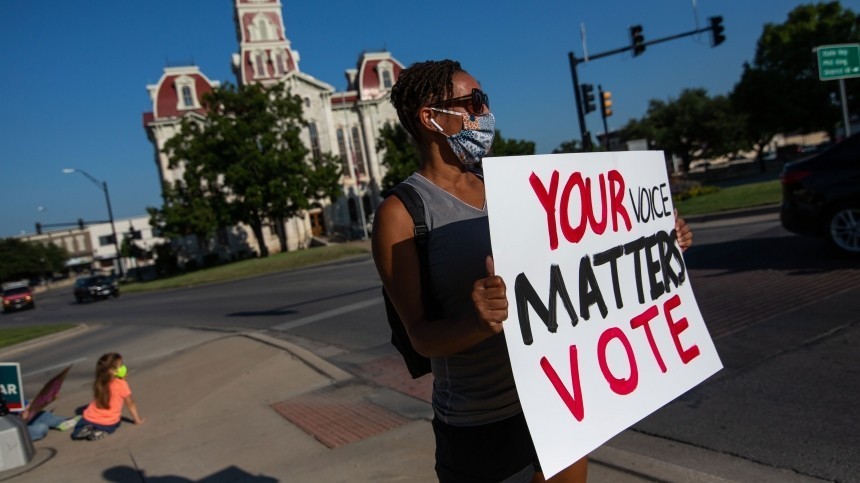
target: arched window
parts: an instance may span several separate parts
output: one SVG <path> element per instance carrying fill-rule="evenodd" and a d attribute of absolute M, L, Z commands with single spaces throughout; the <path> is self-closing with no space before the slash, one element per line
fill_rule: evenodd
<path fill-rule="evenodd" d="M 349 170 L 349 161 L 347 153 L 344 131 L 342 128 L 338 128 L 336 134 L 340 158 L 341 158 L 342 169 L 341 172 L 343 176 L 352 176 Z"/>
<path fill-rule="evenodd" d="M 263 18 L 259 18 L 257 22 L 258 29 L 260 38 L 260 40 L 269 40 L 269 35 L 267 21 Z"/>
<path fill-rule="evenodd" d="M 256 77 L 264 77 L 266 73 L 265 64 L 263 60 L 263 56 L 262 52 L 257 51 L 254 56 L 254 64 L 255 69 Z"/>
<path fill-rule="evenodd" d="M 368 218 L 372 212 L 370 194 L 366 193 L 361 197 L 362 201 L 363 210 L 365 217 Z M 364 221 L 367 222 L 367 219 Z"/>
<path fill-rule="evenodd" d="M 362 154 L 363 150 L 363 146 L 358 127 L 353 126 L 351 130 L 353 141 L 353 145 L 354 153 L 353 157 L 355 168 L 355 175 L 364 175 L 366 171 Z"/>
<path fill-rule="evenodd" d="M 320 146 L 318 130 L 316 124 L 312 122 L 308 124 L 309 133 L 312 155 L 315 160 L 319 161 L 321 157 L 321 153 Z"/>
<path fill-rule="evenodd" d="M 357 222 L 359 218 L 357 204 L 355 198 L 351 197 L 348 200 L 348 205 L 349 217 L 351 222 Z"/>
<path fill-rule="evenodd" d="M 248 26 L 248 33 L 251 41 L 266 41 L 277 40 L 280 35 L 278 26 L 264 13 L 257 13 Z"/>
<path fill-rule="evenodd" d="M 275 67 L 277 74 L 281 76 L 285 74 L 284 60 L 284 56 L 281 52 L 277 52 L 274 56 Z"/>
<path fill-rule="evenodd" d="M 390 89 L 394 82 L 394 64 L 389 60 L 381 60 L 375 67 L 376 72 L 380 81 L 380 89 Z"/>
<path fill-rule="evenodd" d="M 174 81 L 174 87 L 177 99 L 176 102 L 176 108 L 179 110 L 186 110 L 199 108 L 201 107 L 198 101 L 196 94 L 195 78 L 187 75 L 180 75 Z"/>
<path fill-rule="evenodd" d="M 184 106 L 189 108 L 193 108 L 195 104 L 192 92 L 191 87 L 187 85 L 183 85 L 181 90 Z"/>
<path fill-rule="evenodd" d="M 304 98 L 304 106 L 306 107 L 310 107 L 311 102 L 309 97 L 305 97 L 307 98 Z"/>
<path fill-rule="evenodd" d="M 392 79 L 391 72 L 388 70 L 383 70 L 382 73 L 383 87 L 386 88 L 391 88 L 392 86 Z"/>

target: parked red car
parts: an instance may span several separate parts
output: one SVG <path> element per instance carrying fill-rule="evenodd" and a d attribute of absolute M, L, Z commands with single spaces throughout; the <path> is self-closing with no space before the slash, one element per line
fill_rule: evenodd
<path fill-rule="evenodd" d="M 15 282 L 7 282 L 2 284 L 2 291 L 3 311 L 6 312 L 27 308 L 35 308 L 35 302 L 33 294 L 28 281 L 24 280 Z"/>

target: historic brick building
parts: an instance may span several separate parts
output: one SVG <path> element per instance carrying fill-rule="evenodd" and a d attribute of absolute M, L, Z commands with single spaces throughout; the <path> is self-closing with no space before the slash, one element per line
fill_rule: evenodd
<path fill-rule="evenodd" d="M 312 210 L 303 217 L 289 220 L 282 226 L 267 225 L 264 231 L 270 251 L 278 252 L 277 230 L 285 230 L 290 250 L 307 246 L 312 236 L 343 235 L 350 237 L 363 236 L 366 221 L 380 200 L 380 186 L 384 171 L 380 165 L 381 156 L 375 149 L 379 129 L 387 122 L 397 123 L 397 116 L 389 101 L 390 89 L 403 67 L 389 52 L 367 52 L 360 54 L 355 68 L 346 69 L 347 86 L 344 92 L 300 70 L 299 55 L 286 35 L 282 15 L 282 6 L 279 0 L 234 0 L 235 16 L 240 51 L 232 56 L 233 70 L 240 85 L 256 82 L 266 85 L 282 83 L 303 99 L 305 120 L 309 123 L 302 135 L 312 157 L 327 152 L 340 156 L 343 164 L 341 182 L 344 196 L 320 209 Z M 172 170 L 168 166 L 168 160 L 161 150 L 168 139 L 176 133 L 184 116 L 206 116 L 200 102 L 203 95 L 218 87 L 219 82 L 210 80 L 197 66 L 167 67 L 157 84 L 147 86 L 153 105 L 152 112 L 144 113 L 143 120 L 147 134 L 155 148 L 156 161 L 162 183 L 172 183 L 181 176 L 181 167 Z M 234 251 L 242 243 L 254 250 L 250 232 L 238 227 L 225 235 Z"/>

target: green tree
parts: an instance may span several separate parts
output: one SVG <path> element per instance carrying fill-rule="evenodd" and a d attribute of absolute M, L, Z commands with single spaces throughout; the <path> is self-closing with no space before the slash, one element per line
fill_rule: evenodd
<path fill-rule="evenodd" d="M 736 133 L 742 129 L 742 120 L 733 110 L 728 98 L 724 96 L 709 97 L 704 89 L 684 89 L 677 99 L 661 100 L 651 100 L 646 114 L 642 119 L 630 121 L 623 129 L 625 139 L 644 138 L 649 139 L 655 147 L 681 157 L 685 171 L 691 162 L 697 159 L 706 159 L 738 151 L 744 147 L 737 140 Z"/>
<path fill-rule="evenodd" d="M 386 191 L 405 179 L 419 168 L 420 159 L 418 151 L 411 137 L 400 124 L 385 123 L 380 130 L 376 146 L 377 152 L 385 152 L 380 163 L 388 169 L 382 181 L 382 190 Z"/>
<path fill-rule="evenodd" d="M 855 13 L 834 1 L 799 6 L 790 12 L 786 21 L 781 24 L 766 24 L 757 43 L 754 62 L 745 64 L 742 76 L 731 95 L 734 108 L 744 116 L 745 126 L 742 135 L 751 147 L 755 148 L 760 159 L 763 151 L 776 134 L 825 130 L 832 133 L 841 118 L 838 103 L 838 82 L 823 82 L 818 79 L 817 58 L 812 49 L 822 45 L 860 42 L 860 30 Z M 850 78 L 845 84 L 849 93 L 856 93 L 860 82 Z"/>
<path fill-rule="evenodd" d="M 66 265 L 65 265 L 69 258 L 69 254 L 66 249 L 58 245 L 51 243 L 46 244 L 38 244 L 39 250 L 42 252 L 38 255 L 44 260 L 44 264 L 40 267 L 46 275 L 50 273 L 61 272 L 66 271 Z"/>
<path fill-rule="evenodd" d="M 567 153 L 573 153 L 584 152 L 580 142 L 576 140 L 569 140 L 562 142 L 557 148 L 553 149 L 552 154 Z"/>
<path fill-rule="evenodd" d="M 211 209 L 218 221 L 222 212 L 226 212 L 231 223 L 240 222 L 249 225 L 257 241 L 260 256 L 269 256 L 263 235 L 263 226 L 266 221 L 278 222 L 310 208 L 315 199 L 335 198 L 339 193 L 339 167 L 331 156 L 308 157 L 309 152 L 301 140 L 300 135 L 307 122 L 302 118 L 302 99 L 289 93 L 283 84 L 266 87 L 256 84 L 236 86 L 227 84 L 204 97 L 203 103 L 208 112 L 205 118 L 198 120 L 190 117 L 183 121 L 180 132 L 166 143 L 165 148 L 173 166 L 183 165 L 186 169 L 184 189 L 177 192 L 183 204 L 190 204 L 194 201 L 184 196 L 197 191 L 198 185 L 206 198 L 201 215 L 209 217 L 205 210 Z M 286 250 L 286 235 L 283 230 L 276 230 L 282 250 Z"/>
<path fill-rule="evenodd" d="M 382 186 L 383 191 L 388 190 L 409 176 L 419 168 L 420 158 L 417 148 L 408 133 L 401 125 L 386 123 L 380 131 L 376 146 L 377 152 L 385 151 L 380 163 L 388 169 L 383 179 Z M 535 154 L 535 143 L 530 141 L 503 138 L 500 132 L 496 130 L 493 144 L 488 156 L 507 156 Z"/>
<path fill-rule="evenodd" d="M 783 110 L 779 106 L 785 104 L 786 96 L 790 94 L 783 90 L 787 85 L 781 81 L 781 75 L 753 67 L 745 63 L 741 79 L 735 86 L 730 96 L 733 108 L 742 118 L 742 128 L 739 134 L 741 140 L 756 152 L 756 156 L 759 161 L 761 170 L 765 171 L 763 152 L 777 134 L 795 129 L 789 127 L 784 123 Z"/>
<path fill-rule="evenodd" d="M 535 143 L 531 141 L 512 139 L 506 139 L 502 136 L 500 131 L 496 130 L 492 146 L 487 157 L 498 156 L 498 157 L 505 156 L 531 155 L 535 154 Z"/>
<path fill-rule="evenodd" d="M 194 235 L 201 253 L 209 252 L 208 240 L 214 236 L 216 230 L 231 225 L 231 220 L 223 190 L 219 189 L 212 190 L 208 189 L 212 184 L 202 183 L 198 173 L 193 169 L 186 169 L 182 179 L 171 185 L 164 185 L 162 194 L 163 202 L 161 208 L 147 207 L 150 218 L 150 225 L 158 228 L 163 236 L 170 238 Z"/>
<path fill-rule="evenodd" d="M 68 254 L 65 249 L 51 243 L 44 245 L 38 242 L 29 242 L 14 238 L 0 239 L 0 281 L 11 281 L 26 278 L 31 278 L 48 275 L 54 272 L 62 272 L 65 268 L 65 263 L 68 258 Z"/>

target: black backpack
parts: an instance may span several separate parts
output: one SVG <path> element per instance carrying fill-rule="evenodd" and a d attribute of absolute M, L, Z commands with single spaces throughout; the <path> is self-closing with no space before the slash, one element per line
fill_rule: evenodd
<path fill-rule="evenodd" d="M 432 318 L 438 316 L 440 312 L 439 306 L 432 294 L 432 283 L 430 278 L 428 258 L 428 245 L 430 230 L 426 223 L 423 200 L 413 186 L 402 182 L 387 192 L 385 196 L 394 195 L 402 202 L 412 218 L 414 226 L 414 238 L 419 260 L 419 268 L 422 291 L 422 298 L 427 316 Z M 382 292 L 385 303 L 388 323 L 392 331 L 391 342 L 401 354 L 412 377 L 417 378 L 431 372 L 430 359 L 420 354 L 414 349 L 401 319 L 384 288 Z"/>

